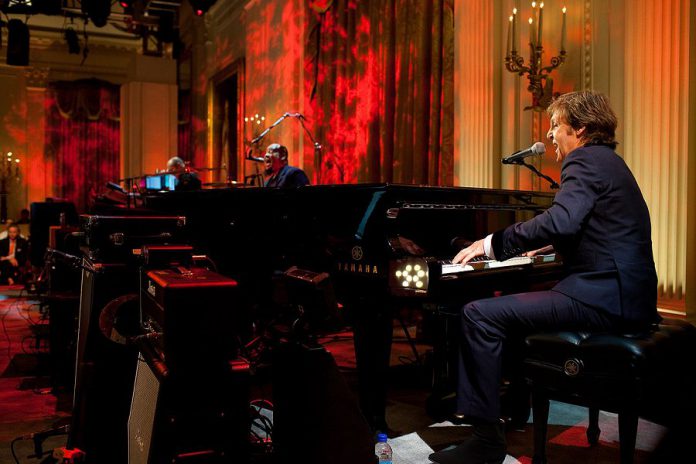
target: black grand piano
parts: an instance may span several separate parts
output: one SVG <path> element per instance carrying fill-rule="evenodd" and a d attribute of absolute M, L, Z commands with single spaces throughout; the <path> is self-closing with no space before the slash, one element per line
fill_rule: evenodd
<path fill-rule="evenodd" d="M 252 310 L 264 305 L 270 297 L 272 277 L 292 266 L 331 275 L 337 298 L 348 312 L 353 323 L 362 409 L 371 425 L 378 430 L 385 426 L 386 376 L 392 338 L 392 320 L 395 309 L 406 301 L 428 302 L 444 307 L 460 307 L 469 300 L 498 294 L 523 291 L 557 278 L 561 265 L 551 257 L 515 260 L 505 263 L 479 263 L 464 269 L 453 268 L 445 262 L 468 243 L 515 222 L 525 220 L 541 213 L 552 204 L 553 194 L 540 192 L 382 184 L 311 186 L 289 190 L 246 188 L 154 193 L 143 198 L 145 207 L 159 214 L 185 216 L 188 239 L 195 248 L 206 254 L 216 263 L 217 271 L 239 281 L 244 305 Z"/>

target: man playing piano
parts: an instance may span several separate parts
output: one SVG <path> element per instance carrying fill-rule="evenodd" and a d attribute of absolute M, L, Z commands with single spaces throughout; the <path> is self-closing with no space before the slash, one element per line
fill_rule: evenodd
<path fill-rule="evenodd" d="M 455 256 L 453 262 L 465 263 L 479 256 L 502 260 L 549 245 L 563 257 L 565 276 L 551 290 L 509 295 L 471 302 L 462 308 L 460 321 L 462 334 L 460 346 L 457 408 L 473 425 L 472 436 L 456 448 L 431 454 L 430 459 L 438 464 L 473 463 L 502 463 L 506 455 L 504 425 L 500 419 L 500 395 L 502 346 L 505 341 L 521 338 L 530 333 L 551 330 L 618 330 L 649 325 L 659 318 L 656 311 L 657 278 L 652 253 L 650 217 L 647 206 L 635 179 L 623 160 L 615 152 L 616 117 L 605 95 L 590 91 L 563 94 L 548 107 L 551 125 L 547 136 L 555 148 L 557 161 L 562 161 L 560 189 L 548 210 L 528 221 L 512 225 L 473 243 Z"/>
<path fill-rule="evenodd" d="M 309 180 L 302 169 L 288 165 L 288 151 L 286 147 L 277 143 L 273 143 L 267 147 L 266 153 L 264 157 L 265 173 L 269 176 L 264 185 L 266 187 L 293 188 L 304 186 L 309 184 Z"/>

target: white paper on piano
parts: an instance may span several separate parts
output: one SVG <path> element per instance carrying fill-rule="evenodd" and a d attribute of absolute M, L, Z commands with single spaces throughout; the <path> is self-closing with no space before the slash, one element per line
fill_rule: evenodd
<path fill-rule="evenodd" d="M 485 260 L 475 261 L 465 264 L 442 263 L 442 275 L 479 270 L 491 269 L 518 266 L 530 265 L 533 261 L 533 257 L 514 257 L 504 261 L 492 260 Z"/>

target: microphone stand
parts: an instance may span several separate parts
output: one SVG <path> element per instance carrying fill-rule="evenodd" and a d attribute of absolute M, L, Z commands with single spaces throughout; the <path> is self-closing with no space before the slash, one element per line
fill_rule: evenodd
<path fill-rule="evenodd" d="M 538 176 L 546 180 L 550 183 L 550 189 L 559 189 L 559 184 L 554 180 L 550 177 L 542 173 L 534 166 L 525 162 L 524 160 L 520 160 L 517 164 L 523 165 L 532 171 Z"/>
<path fill-rule="evenodd" d="M 311 133 L 307 128 L 304 123 L 304 116 L 298 114 L 298 118 L 302 127 L 312 143 L 314 148 L 315 156 L 315 167 L 317 164 L 321 167 L 321 160 L 322 152 L 321 154 L 322 145 L 315 140 Z"/>

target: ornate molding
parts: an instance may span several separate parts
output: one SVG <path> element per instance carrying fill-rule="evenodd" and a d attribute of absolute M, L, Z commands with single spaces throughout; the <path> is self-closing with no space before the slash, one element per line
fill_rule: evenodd
<path fill-rule="evenodd" d="M 24 69 L 24 71 L 26 82 L 26 86 L 29 88 L 45 88 L 47 85 L 50 72 L 50 67 L 29 67 Z"/>

